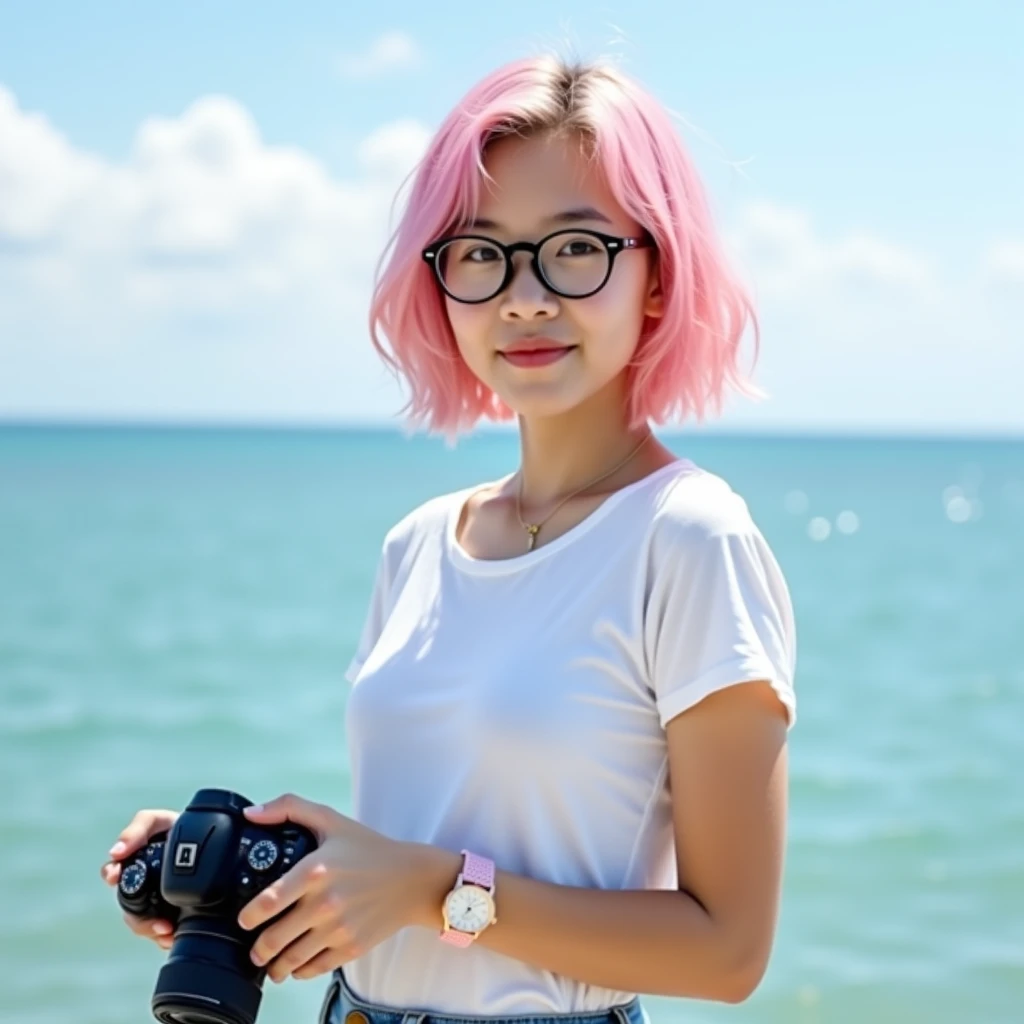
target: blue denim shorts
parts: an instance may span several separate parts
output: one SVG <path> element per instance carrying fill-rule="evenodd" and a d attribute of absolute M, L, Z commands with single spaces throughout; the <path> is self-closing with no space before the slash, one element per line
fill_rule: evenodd
<path fill-rule="evenodd" d="M 341 971 L 335 970 L 320 1010 L 319 1024 L 481 1024 L 486 1021 L 490 1024 L 649 1024 L 649 1019 L 637 996 L 628 1002 L 605 1010 L 581 1013 L 553 1014 L 547 1013 L 518 1015 L 509 1017 L 479 1016 L 455 1016 L 430 1012 L 414 1008 L 400 1009 L 367 1002 L 356 997 L 348 987 Z"/>

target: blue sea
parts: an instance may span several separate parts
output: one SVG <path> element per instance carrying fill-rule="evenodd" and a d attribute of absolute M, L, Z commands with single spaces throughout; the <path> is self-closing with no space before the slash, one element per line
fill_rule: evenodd
<path fill-rule="evenodd" d="M 260 801 L 288 789 L 349 810 L 343 672 L 361 627 L 380 542 L 389 525 L 428 496 L 512 472 L 519 452 L 512 433 L 481 431 L 452 450 L 439 440 L 390 431 L 7 427 L 0 432 L 0 1014 L 5 1024 L 143 1024 L 163 952 L 129 933 L 98 871 L 117 833 L 139 806 L 182 806 L 199 787 L 221 785 Z M 744 436 L 663 434 L 673 450 L 724 476 L 743 494 L 787 574 L 797 614 L 799 722 L 791 735 L 791 813 L 783 907 L 771 966 L 755 997 L 738 1007 L 648 997 L 654 1024 L 732 1021 L 767 1024 L 1012 1024 L 1024 1015 L 1024 441 Z M 326 980 L 266 985 L 260 1024 L 313 1024 Z"/>

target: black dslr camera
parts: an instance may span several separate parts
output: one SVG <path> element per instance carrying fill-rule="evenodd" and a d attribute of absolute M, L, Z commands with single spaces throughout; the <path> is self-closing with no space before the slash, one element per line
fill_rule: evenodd
<path fill-rule="evenodd" d="M 122 909 L 145 918 L 165 918 L 174 924 L 174 936 L 168 960 L 159 972 L 151 1004 L 153 1016 L 165 1024 L 255 1024 L 267 969 L 253 965 L 249 955 L 257 937 L 272 921 L 247 932 L 236 923 L 241 908 L 318 845 L 313 832 L 292 822 L 266 826 L 250 822 L 242 813 L 252 802 L 233 792 L 219 789 L 199 789 L 171 830 L 153 836 L 148 845 L 123 862 L 116 896 Z"/>

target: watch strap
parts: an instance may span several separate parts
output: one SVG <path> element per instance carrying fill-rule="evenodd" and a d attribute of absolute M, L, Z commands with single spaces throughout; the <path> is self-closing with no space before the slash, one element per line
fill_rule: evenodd
<path fill-rule="evenodd" d="M 441 941 L 460 948 L 467 948 L 474 940 L 475 936 L 470 933 L 462 932 L 449 928 L 440 932 L 440 936 Z"/>
<path fill-rule="evenodd" d="M 461 878 L 463 882 L 479 885 L 489 890 L 494 887 L 495 867 L 494 862 L 488 858 L 477 855 L 467 850 L 461 850 L 464 857 Z"/>

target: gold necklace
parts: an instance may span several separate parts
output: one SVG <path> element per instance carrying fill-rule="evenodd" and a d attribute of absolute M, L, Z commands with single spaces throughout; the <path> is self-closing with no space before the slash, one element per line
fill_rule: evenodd
<path fill-rule="evenodd" d="M 652 436 L 653 432 L 648 432 L 638 445 L 621 461 L 606 472 L 571 493 L 559 501 L 547 516 L 535 523 L 526 523 L 522 517 L 521 507 L 523 476 L 520 470 L 516 499 L 516 513 L 520 524 L 528 534 L 529 538 L 527 551 L 532 551 L 535 545 L 537 535 L 540 529 L 565 503 L 585 490 L 606 479 L 631 461 Z"/>

